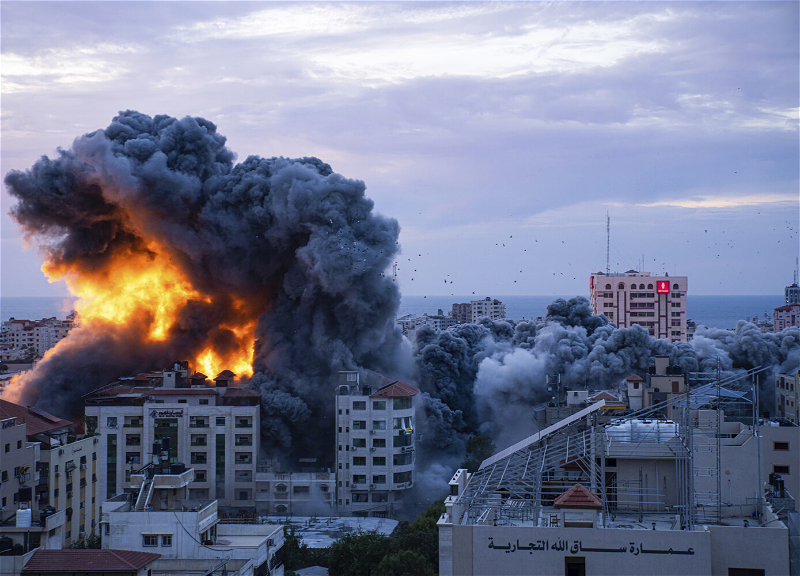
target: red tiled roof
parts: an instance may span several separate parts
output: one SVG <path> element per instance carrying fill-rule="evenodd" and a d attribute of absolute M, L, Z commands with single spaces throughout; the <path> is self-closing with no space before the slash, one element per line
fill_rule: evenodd
<path fill-rule="evenodd" d="M 635 374 L 630 376 L 625 380 L 632 382 L 643 381 L 643 379 L 637 375 L 636 376 Z"/>
<path fill-rule="evenodd" d="M 26 424 L 26 434 L 30 436 L 73 425 L 71 421 L 65 420 L 52 415 L 42 410 L 37 408 L 21 406 L 4 400 L 0 400 L 0 419 L 16 417 L 19 424 Z"/>
<path fill-rule="evenodd" d="M 566 508 L 603 509 L 602 501 L 580 483 L 574 485 L 561 495 L 554 500 L 554 508 Z"/>
<path fill-rule="evenodd" d="M 238 397 L 260 397 L 259 393 L 251 389 L 242 388 L 234 387 L 230 387 L 222 394 L 223 398 Z"/>
<path fill-rule="evenodd" d="M 602 391 L 589 398 L 590 401 L 594 402 L 602 400 L 617 402 L 620 400 L 617 397 L 605 391 Z"/>
<path fill-rule="evenodd" d="M 162 556 L 156 553 L 106 549 L 65 549 L 63 550 L 36 550 L 33 555 L 23 569 L 22 574 L 33 572 L 50 572 L 57 573 L 72 572 L 89 573 L 93 572 L 126 571 L 138 570 L 147 566 Z"/>
<path fill-rule="evenodd" d="M 222 380 L 220 379 L 228 380 L 232 380 L 235 378 L 235 374 L 232 371 L 228 370 L 224 370 L 218 374 L 215 378 L 214 380 Z"/>
<path fill-rule="evenodd" d="M 382 387 L 376 392 L 369 397 L 388 397 L 392 398 L 407 397 L 412 397 L 419 393 L 419 389 L 398 380 Z"/>
<path fill-rule="evenodd" d="M 781 306 L 774 309 L 776 311 L 786 311 L 796 307 L 800 307 L 800 304 L 796 303 L 792 303 L 787 305 Z"/>
<path fill-rule="evenodd" d="M 209 377 L 199 372 L 197 372 L 188 378 L 192 379 L 205 380 Z"/>

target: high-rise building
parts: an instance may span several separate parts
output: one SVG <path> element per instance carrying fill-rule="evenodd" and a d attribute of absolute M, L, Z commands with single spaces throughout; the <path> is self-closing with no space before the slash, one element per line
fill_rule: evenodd
<path fill-rule="evenodd" d="M 341 371 L 335 398 L 337 431 L 336 438 L 337 484 L 336 503 L 340 513 L 361 516 L 392 517 L 402 508 L 404 493 L 414 484 L 415 450 L 414 421 L 415 397 L 420 390 L 400 381 L 391 381 L 385 378 L 376 378 L 377 390 L 362 380 L 362 373 Z"/>
<path fill-rule="evenodd" d="M 793 327 L 800 327 L 800 303 L 794 303 L 778 307 L 774 309 L 773 324 L 775 332 L 779 332 L 786 328 Z"/>
<path fill-rule="evenodd" d="M 64 321 L 54 317 L 34 321 L 14 318 L 2 323 L 0 330 L 0 344 L 4 344 L 8 358 L 15 358 L 27 356 L 40 357 L 48 350 L 53 347 L 61 340 L 66 337 L 70 330 L 76 326 L 75 314 L 73 311 Z"/>
<path fill-rule="evenodd" d="M 471 323 L 477 323 L 484 317 L 494 320 L 502 320 L 506 318 L 506 308 L 504 304 L 498 300 L 487 297 L 482 300 L 474 300 L 470 302 Z"/>
<path fill-rule="evenodd" d="M 457 323 L 470 323 L 472 319 L 472 315 L 471 310 L 472 308 L 470 303 L 454 303 L 452 306 L 452 312 L 451 314 Z"/>
<path fill-rule="evenodd" d="M 166 370 L 124 378 L 96 391 L 86 398 L 86 426 L 99 432 L 100 443 L 99 459 L 104 460 L 99 473 L 100 490 L 103 500 L 135 489 L 130 477 L 151 464 L 162 470 L 167 469 L 173 464 L 182 463 L 194 469 L 194 478 L 189 487 L 189 498 L 218 500 L 221 507 L 251 509 L 255 506 L 254 482 L 260 443 L 260 418 L 259 395 L 256 391 L 236 386 L 235 374 L 225 370 L 212 381 L 202 374 L 196 373 L 190 376 L 187 362 L 178 362 Z"/>
<path fill-rule="evenodd" d="M 687 294 L 688 280 L 686 276 L 653 276 L 648 272 L 638 272 L 630 269 L 628 272 L 606 274 L 599 272 L 590 275 L 590 302 L 595 315 L 603 314 L 619 327 L 629 327 L 635 324 L 642 326 L 655 338 L 687 342 Z"/>

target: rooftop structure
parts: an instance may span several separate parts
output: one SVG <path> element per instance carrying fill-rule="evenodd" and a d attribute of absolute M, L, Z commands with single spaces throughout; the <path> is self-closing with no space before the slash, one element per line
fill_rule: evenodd
<path fill-rule="evenodd" d="M 192 374 L 186 362 L 177 362 L 165 370 L 123 378 L 86 396 L 86 430 L 100 435 L 100 450 L 104 463 L 98 475 L 102 493 L 106 499 L 133 490 L 132 477 L 145 466 L 154 465 L 160 471 L 170 470 L 170 466 L 181 463 L 194 468 L 195 476 L 188 493 L 192 499 L 216 498 L 223 509 L 251 509 L 255 507 L 254 481 L 260 442 L 260 396 L 256 391 L 239 387 L 231 371 L 223 371 L 212 380 L 201 374 Z"/>
<path fill-rule="evenodd" d="M 600 272 L 590 274 L 590 303 L 595 315 L 604 315 L 619 327 L 629 327 L 637 324 L 645 328 L 655 338 L 686 342 L 688 338 L 687 333 L 687 294 L 688 280 L 686 276 L 651 276 L 651 272 L 639 272 L 631 270 L 624 273 L 607 274 Z"/>
<path fill-rule="evenodd" d="M 22 571 L 23 575 L 30 576 L 77 573 L 91 575 L 148 576 L 149 570 L 155 561 L 159 558 L 160 554 L 145 552 L 136 552 L 128 550 L 94 549 L 71 550 L 37 550 L 27 563 Z"/>
<path fill-rule="evenodd" d="M 392 381 L 370 372 L 363 381 L 361 372 L 339 372 L 340 381 L 335 394 L 336 420 L 337 487 L 336 504 L 340 513 L 365 516 L 392 517 L 402 508 L 404 492 L 414 485 L 415 445 L 414 426 L 415 398 L 419 391 L 414 387 L 399 381 Z"/>
<path fill-rule="evenodd" d="M 767 502 L 763 469 L 752 464 L 769 458 L 767 432 L 783 432 L 781 443 L 797 436 L 797 428 L 762 425 L 756 415 L 752 385 L 741 379 L 723 383 L 734 395 L 721 394 L 722 383 L 711 383 L 611 421 L 603 422 L 598 416 L 604 408 L 604 399 L 485 460 L 474 475 L 460 469 L 453 477 L 444 515 L 440 519 L 440 574 L 554 574 L 558 573 L 627 574 L 730 574 L 739 569 L 765 570 L 764 574 L 789 574 L 789 530 Z M 726 412 L 742 413 L 742 404 L 751 406 L 751 425 L 726 419 Z"/>
<path fill-rule="evenodd" d="M 487 297 L 482 300 L 476 300 L 470 301 L 470 310 L 471 318 L 470 322 L 474 324 L 479 322 L 484 317 L 493 320 L 502 320 L 506 318 L 506 309 L 505 304 L 498 300 Z"/>

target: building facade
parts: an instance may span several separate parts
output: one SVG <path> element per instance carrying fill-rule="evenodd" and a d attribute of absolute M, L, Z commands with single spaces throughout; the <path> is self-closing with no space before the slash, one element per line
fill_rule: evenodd
<path fill-rule="evenodd" d="M 452 306 L 452 310 L 451 314 L 458 324 L 465 323 L 470 323 L 472 320 L 472 307 L 470 303 L 454 303 Z"/>
<path fill-rule="evenodd" d="M 504 304 L 498 300 L 487 297 L 482 300 L 474 300 L 470 302 L 470 307 L 471 323 L 478 323 L 481 318 L 488 318 L 492 320 L 502 320 L 506 318 L 506 308 Z"/>
<path fill-rule="evenodd" d="M 688 341 L 687 332 L 687 296 L 688 280 L 686 276 L 653 276 L 648 272 L 638 272 L 633 270 L 623 273 L 614 273 L 607 275 L 601 272 L 590 274 L 590 303 L 595 315 L 603 314 L 619 327 L 629 327 L 637 324 L 647 329 L 650 335 L 656 338 L 684 342 Z"/>
<path fill-rule="evenodd" d="M 189 375 L 187 363 L 177 363 L 170 369 L 123 379 L 96 391 L 86 398 L 86 426 L 96 431 L 100 437 L 99 457 L 103 462 L 98 475 L 101 494 L 105 500 L 134 489 L 131 476 L 145 466 L 153 463 L 162 468 L 178 463 L 195 468 L 195 477 L 189 489 L 190 498 L 216 499 L 223 508 L 251 509 L 255 507 L 254 483 L 260 443 L 260 409 L 258 392 L 236 386 L 232 373 L 224 371 L 212 381 L 202 374 Z"/>
<path fill-rule="evenodd" d="M 75 314 L 73 311 L 64 321 L 54 317 L 32 321 L 23 319 L 11 319 L 3 323 L 0 332 L 0 345 L 4 345 L 9 357 L 21 357 L 29 354 L 35 357 L 42 357 L 46 351 L 53 347 L 61 340 L 66 337 L 70 330 L 75 327 Z"/>
<path fill-rule="evenodd" d="M 392 517 L 402 508 L 404 494 L 414 484 L 415 446 L 414 425 L 416 388 L 399 381 L 391 382 L 384 378 L 377 389 L 363 381 L 361 372 L 340 372 L 335 399 L 337 432 L 336 437 L 336 504 L 340 514 L 365 516 Z"/>
<path fill-rule="evenodd" d="M 776 417 L 780 418 L 784 418 L 795 424 L 800 425 L 800 371 L 793 374 L 778 374 L 776 378 L 775 391 Z"/>
<path fill-rule="evenodd" d="M 796 303 L 781 306 L 774 309 L 773 324 L 775 332 L 779 332 L 786 328 L 793 327 L 800 327 L 800 304 Z"/>

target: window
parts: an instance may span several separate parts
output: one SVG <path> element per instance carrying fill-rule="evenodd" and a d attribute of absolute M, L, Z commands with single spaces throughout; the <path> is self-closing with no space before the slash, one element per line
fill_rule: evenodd
<path fill-rule="evenodd" d="M 774 465 L 773 468 L 773 473 L 782 474 L 790 474 L 790 467 L 787 465 Z"/>
<path fill-rule="evenodd" d="M 385 410 L 386 408 L 386 401 L 373 401 L 373 410 Z"/>
<path fill-rule="evenodd" d="M 188 403 L 187 399 L 180 399 L 179 398 L 178 403 L 184 403 L 184 404 Z"/>
<path fill-rule="evenodd" d="M 208 427 L 208 421 L 205 417 L 190 416 L 190 428 L 199 428 Z"/>
<path fill-rule="evenodd" d="M 385 484 L 386 482 L 386 475 L 373 475 L 372 479 L 372 483 L 375 484 Z"/>
<path fill-rule="evenodd" d="M 250 499 L 248 490 L 239 490 L 241 491 L 237 491 L 237 500 L 242 501 L 246 501 Z"/>
<path fill-rule="evenodd" d="M 252 453 L 248 452 L 244 453 L 238 451 L 235 455 L 235 464 L 252 464 Z"/>
<path fill-rule="evenodd" d="M 171 534 L 161 535 L 161 545 L 164 547 L 171 547 L 172 545 L 172 536 Z"/>
<path fill-rule="evenodd" d="M 366 475 L 354 475 L 353 478 L 353 483 L 356 484 L 365 484 L 367 483 L 367 479 Z"/>
<path fill-rule="evenodd" d="M 386 465 L 386 458 L 383 456 L 379 456 L 381 457 L 375 456 L 377 457 L 373 457 L 373 465 L 378 466 L 382 466 Z"/>
<path fill-rule="evenodd" d="M 624 283 L 620 282 L 618 285 L 618 289 L 625 289 L 625 287 Z"/>
<path fill-rule="evenodd" d="M 399 472 L 393 474 L 393 479 L 394 483 L 400 483 L 411 482 L 412 476 L 411 470 L 406 472 Z"/>
<path fill-rule="evenodd" d="M 310 486 L 304 486 L 300 485 L 302 486 L 293 486 L 293 493 L 296 494 L 309 494 L 310 492 Z"/>
<path fill-rule="evenodd" d="M 639 284 L 639 288 L 640 290 L 644 290 L 645 288 L 644 284 Z"/>
<path fill-rule="evenodd" d="M 366 401 L 354 401 L 353 404 L 353 410 L 366 410 Z"/>
<path fill-rule="evenodd" d="M 671 315 L 673 318 L 678 317 L 679 319 L 680 315 L 680 312 L 672 312 Z"/>
<path fill-rule="evenodd" d="M 356 466 L 365 466 L 366 464 L 366 456 L 354 456 L 353 459 L 353 465 Z"/>
<path fill-rule="evenodd" d="M 205 482 L 206 480 L 206 471 L 202 470 L 196 470 L 195 473 L 195 477 L 194 481 L 197 482 Z"/>
<path fill-rule="evenodd" d="M 393 436 L 393 447 L 397 447 L 410 446 L 412 443 L 412 436 L 402 433 L 396 436 Z"/>
<path fill-rule="evenodd" d="M 385 448 L 386 446 L 386 439 L 384 438 L 373 438 L 372 443 L 373 447 L 376 448 Z"/>
<path fill-rule="evenodd" d="M 789 442 L 773 442 L 773 449 L 777 451 L 788 451 L 789 449 Z"/>
<path fill-rule="evenodd" d="M 412 406 L 412 398 L 394 398 L 393 401 L 393 409 L 397 410 L 400 409 L 410 409 Z"/>
<path fill-rule="evenodd" d="M 249 483 L 253 481 L 252 472 L 251 470 L 237 470 L 235 473 L 235 482 L 240 483 Z"/>
<path fill-rule="evenodd" d="M 353 493 L 352 495 L 352 499 L 353 503 L 361 503 L 368 502 L 368 493 L 358 494 L 360 493 Z"/>
<path fill-rule="evenodd" d="M 358 421 L 353 421 L 353 429 L 356 430 L 366 430 L 366 421 L 362 421 L 356 420 Z"/>
<path fill-rule="evenodd" d="M 606 290 L 610 290 L 611 288 L 611 284 L 606 284 L 605 287 Z"/>
<path fill-rule="evenodd" d="M 207 405 L 209 404 L 209 400 L 207 399 L 199 399 L 199 405 Z"/>
<path fill-rule="evenodd" d="M 5 454 L 6 453 L 10 452 L 10 443 L 6 443 L 4 447 Z"/>
<path fill-rule="evenodd" d="M 107 427 L 113 428 L 117 428 L 117 417 L 108 417 L 107 420 Z"/>
<path fill-rule="evenodd" d="M 141 462 L 141 456 L 139 452 L 126 452 L 126 463 L 130 464 L 139 465 Z"/>
<path fill-rule="evenodd" d="M 387 502 L 388 500 L 388 493 L 383 492 L 381 493 L 373 493 L 372 496 L 372 502 L 377 503 Z"/>
<path fill-rule="evenodd" d="M 372 422 L 372 426 L 373 430 L 386 430 L 386 421 L 384 420 L 373 420 Z"/>
<path fill-rule="evenodd" d="M 404 453 L 396 454 L 393 455 L 393 464 L 396 466 L 408 465 L 413 463 L 413 454 L 408 452 Z"/>
<path fill-rule="evenodd" d="M 367 444 L 366 442 L 366 438 L 353 438 L 353 447 L 356 448 L 362 447 L 366 448 Z"/>
<path fill-rule="evenodd" d="M 652 290 L 653 288 L 653 284 L 648 284 L 647 287 L 647 289 Z"/>
<path fill-rule="evenodd" d="M 143 547 L 153 547 L 158 546 L 158 535 L 143 534 Z"/>
<path fill-rule="evenodd" d="M 216 420 L 216 426 L 225 426 L 225 417 L 217 417 Z"/>
<path fill-rule="evenodd" d="M 17 442 L 17 449 L 21 449 L 22 447 L 22 442 L 23 441 L 19 440 Z"/>
<path fill-rule="evenodd" d="M 207 456 L 205 452 L 191 452 L 191 464 L 207 464 Z"/>
<path fill-rule="evenodd" d="M 410 416 L 399 418 L 393 418 L 393 428 L 396 430 L 401 430 L 412 431 L 412 417 Z"/>
<path fill-rule="evenodd" d="M 126 436 L 126 446 L 141 446 L 141 436 L 138 434 L 130 434 Z"/>
<path fill-rule="evenodd" d="M 672 288 L 674 289 L 672 290 L 679 290 L 679 285 L 676 283 L 674 283 Z"/>

